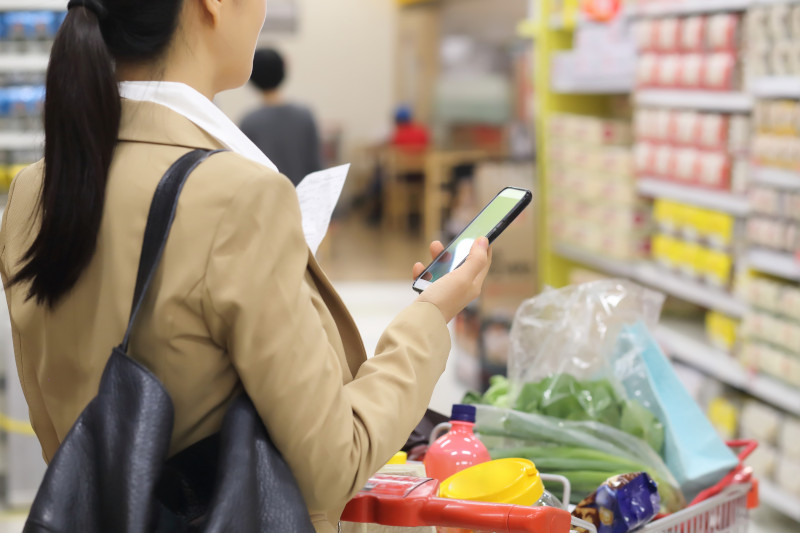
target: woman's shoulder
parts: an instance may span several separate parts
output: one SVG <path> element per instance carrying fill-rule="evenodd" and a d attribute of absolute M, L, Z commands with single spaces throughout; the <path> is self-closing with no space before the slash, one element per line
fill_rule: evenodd
<path fill-rule="evenodd" d="M 225 151 L 213 155 L 206 160 L 195 172 L 206 178 L 224 180 L 225 187 L 229 189 L 244 185 L 253 182 L 258 185 L 279 187 L 292 184 L 287 177 L 268 167 L 232 151 Z"/>

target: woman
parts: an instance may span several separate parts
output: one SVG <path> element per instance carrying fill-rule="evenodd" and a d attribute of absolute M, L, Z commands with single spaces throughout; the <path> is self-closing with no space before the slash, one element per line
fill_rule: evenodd
<path fill-rule="evenodd" d="M 267 0 L 71 0 L 67 17 L 54 45 L 47 78 L 45 159 L 22 172 L 13 182 L 0 239 L 0 266 L 11 317 L 17 366 L 33 424 L 48 462 L 80 413 L 95 393 L 111 347 L 121 338 L 127 320 L 148 209 L 157 182 L 173 162 L 192 149 L 230 148 L 199 166 L 185 187 L 160 269 L 132 340 L 131 353 L 159 377 L 174 401 L 175 419 L 171 448 L 173 454 L 218 431 L 229 402 L 243 389 L 249 394 L 277 446 L 295 473 L 317 531 L 332 532 L 345 503 L 402 444 L 423 413 L 449 354 L 448 321 L 478 294 L 491 259 L 486 240 L 478 241 L 464 265 L 429 288 L 386 328 L 373 359 L 368 360 L 354 323 L 305 243 L 297 197 L 291 182 L 276 171 L 209 102 L 215 94 L 247 82 Z M 434 242 L 430 250 L 437 255 L 442 245 Z"/>

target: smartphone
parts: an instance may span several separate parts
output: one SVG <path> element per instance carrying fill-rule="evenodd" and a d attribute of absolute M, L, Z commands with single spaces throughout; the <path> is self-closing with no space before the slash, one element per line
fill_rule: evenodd
<path fill-rule="evenodd" d="M 433 283 L 462 264 L 468 255 L 475 240 L 483 235 L 492 243 L 524 209 L 532 201 L 532 194 L 529 190 L 512 187 L 507 187 L 500 192 L 470 223 L 423 272 L 414 282 L 412 286 L 414 290 L 421 293 Z"/>

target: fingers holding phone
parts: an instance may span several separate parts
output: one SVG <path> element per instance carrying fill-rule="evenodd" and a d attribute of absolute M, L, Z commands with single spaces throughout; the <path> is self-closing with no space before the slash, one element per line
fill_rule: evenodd
<path fill-rule="evenodd" d="M 427 287 L 425 291 L 420 294 L 418 300 L 432 303 L 438 307 L 448 323 L 473 300 L 480 295 L 482 287 L 490 266 L 492 254 L 487 237 L 481 237 L 475 240 L 462 264 Z"/>

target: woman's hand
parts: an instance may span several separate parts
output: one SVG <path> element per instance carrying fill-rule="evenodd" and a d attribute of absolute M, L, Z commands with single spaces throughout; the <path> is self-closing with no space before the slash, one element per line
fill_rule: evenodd
<path fill-rule="evenodd" d="M 447 322 L 451 320 L 473 300 L 480 295 L 483 283 L 490 267 L 492 254 L 488 240 L 484 237 L 480 237 L 473 244 L 468 256 L 462 265 L 435 282 L 426 289 L 416 300 L 430 302 L 437 306 L 444 316 Z M 431 257 L 435 259 L 445 249 L 440 241 L 433 241 L 430 246 Z M 419 262 L 413 266 L 413 276 L 415 280 L 424 270 L 425 266 Z"/>

